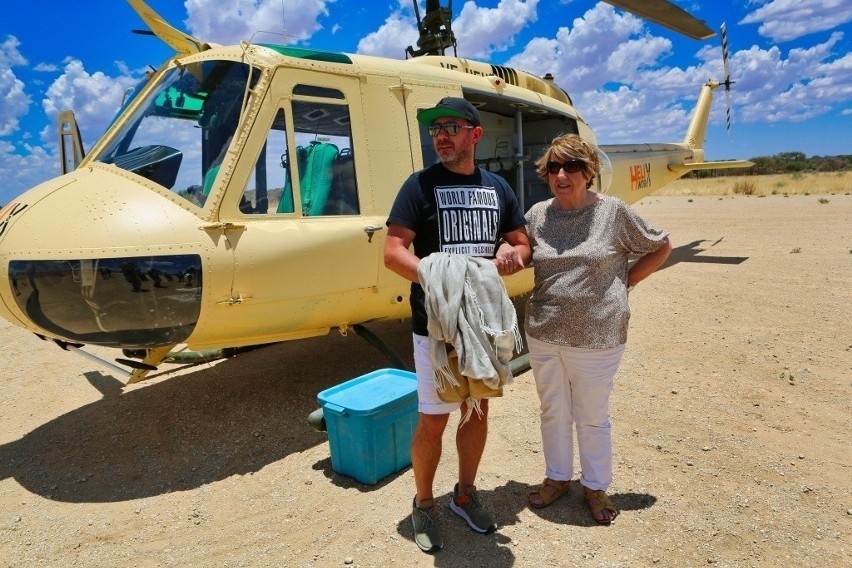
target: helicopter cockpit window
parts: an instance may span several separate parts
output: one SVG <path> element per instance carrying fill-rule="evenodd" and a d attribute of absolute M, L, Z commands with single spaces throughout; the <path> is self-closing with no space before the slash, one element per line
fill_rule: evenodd
<path fill-rule="evenodd" d="M 259 76 L 246 64 L 228 61 L 207 61 L 172 69 L 158 78 L 158 83 L 102 149 L 96 159 L 114 165 L 142 176 L 170 190 L 193 204 L 203 206 L 217 175 L 219 167 L 237 127 L 247 82 L 255 83 Z"/>
<path fill-rule="evenodd" d="M 336 101 L 344 99 L 343 93 L 336 89 L 297 84 L 293 92 L 306 100 L 296 99 L 292 102 L 293 122 L 292 129 L 296 144 L 296 148 L 288 148 L 286 144 L 287 127 L 283 111 L 279 112 L 271 129 L 264 150 L 255 167 L 255 175 L 245 192 L 240 207 L 244 213 L 297 213 L 297 203 L 302 216 L 352 215 L 360 212 L 357 189 L 349 109 L 345 103 Z M 266 195 L 267 203 L 262 202 L 258 195 Z M 323 102 L 319 99 L 335 99 L 335 102 Z"/>

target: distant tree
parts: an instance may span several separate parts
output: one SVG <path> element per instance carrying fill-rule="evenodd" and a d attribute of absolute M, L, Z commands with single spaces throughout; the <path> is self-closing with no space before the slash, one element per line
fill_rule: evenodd
<path fill-rule="evenodd" d="M 738 176 L 764 175 L 790 173 L 848 171 L 852 170 L 852 155 L 822 156 L 813 156 L 809 158 L 802 152 L 785 152 L 769 156 L 761 156 L 749 158 L 755 165 L 749 168 L 696 170 L 687 174 L 684 178 L 701 179 L 727 176 L 731 177 Z"/>

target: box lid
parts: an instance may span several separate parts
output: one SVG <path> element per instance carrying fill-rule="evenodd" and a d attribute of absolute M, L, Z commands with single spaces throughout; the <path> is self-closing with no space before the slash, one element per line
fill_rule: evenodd
<path fill-rule="evenodd" d="M 396 403 L 416 392 L 417 384 L 416 375 L 412 372 L 395 369 L 379 369 L 322 391 L 317 396 L 319 404 L 324 405 L 330 404 L 355 413 L 366 413 L 378 411 L 385 406 Z"/>

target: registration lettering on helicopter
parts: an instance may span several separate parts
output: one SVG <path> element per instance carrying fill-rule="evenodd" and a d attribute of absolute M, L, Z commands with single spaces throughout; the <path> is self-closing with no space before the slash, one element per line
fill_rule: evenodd
<path fill-rule="evenodd" d="M 441 62 L 441 67 L 451 70 L 456 71 L 462 70 L 466 73 L 473 75 L 482 76 L 487 76 L 487 74 L 481 71 L 467 67 L 462 68 L 458 65 L 446 62 Z"/>
<path fill-rule="evenodd" d="M 645 163 L 643 164 L 633 164 L 629 166 L 630 183 L 631 191 L 643 190 L 651 187 L 651 163 Z"/>
<path fill-rule="evenodd" d="M 11 221 L 13 217 L 25 210 L 28 206 L 27 204 L 17 203 L 11 203 L 1 209 L 0 210 L 0 237 L 2 237 L 5 232 L 8 225 Z"/>

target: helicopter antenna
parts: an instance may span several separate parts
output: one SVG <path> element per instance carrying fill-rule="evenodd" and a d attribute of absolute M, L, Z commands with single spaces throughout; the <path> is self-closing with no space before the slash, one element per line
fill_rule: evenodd
<path fill-rule="evenodd" d="M 728 49 L 726 29 L 726 24 L 723 22 L 720 29 L 723 63 L 724 81 L 726 101 L 726 129 L 728 134 L 730 134 L 732 122 L 732 110 L 730 98 L 730 92 L 733 81 L 731 81 L 728 59 Z"/>
<path fill-rule="evenodd" d="M 406 56 L 415 57 L 423 55 L 444 55 L 446 48 L 452 47 L 456 56 L 456 39 L 451 29 L 452 9 L 452 0 L 450 0 L 447 8 L 440 7 L 440 0 L 426 0 L 426 11 L 424 16 L 421 20 L 417 0 L 413 0 L 414 8 L 419 34 L 416 51 L 411 45 L 406 48 Z"/>

